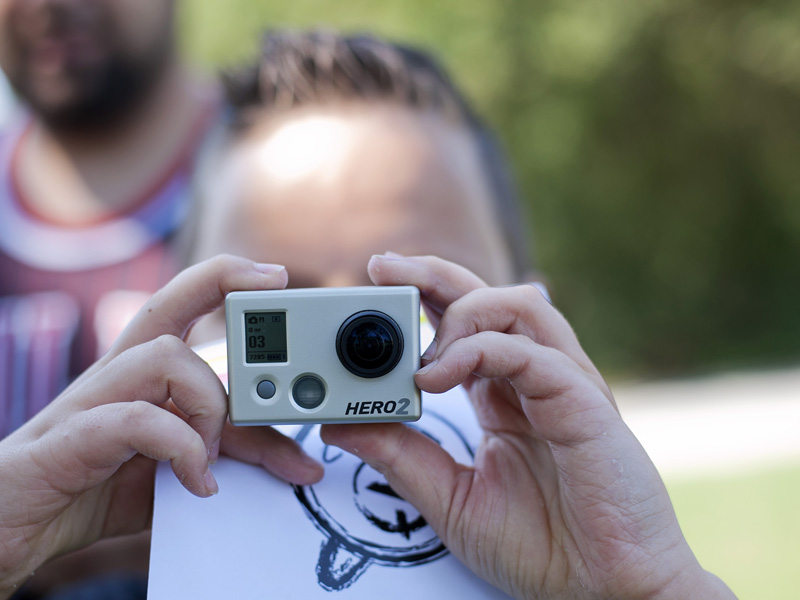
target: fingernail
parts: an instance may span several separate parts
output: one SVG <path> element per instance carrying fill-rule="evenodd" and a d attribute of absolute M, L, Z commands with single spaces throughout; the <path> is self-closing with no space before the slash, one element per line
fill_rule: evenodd
<path fill-rule="evenodd" d="M 213 474 L 208 468 L 204 476 L 204 484 L 209 497 L 217 494 L 219 490 L 218 484 Z"/>
<path fill-rule="evenodd" d="M 430 345 L 428 347 L 423 354 L 421 358 L 422 362 L 427 362 L 431 360 L 434 356 L 438 347 L 438 339 L 434 338 Z"/>
<path fill-rule="evenodd" d="M 254 263 L 253 266 L 255 270 L 265 274 L 271 274 L 281 272 L 279 271 L 285 270 L 285 266 L 276 264 L 262 263 Z"/>
<path fill-rule="evenodd" d="M 385 252 L 387 253 L 373 255 L 373 258 L 389 261 L 393 261 L 400 260 L 404 258 L 400 255 L 390 252 Z"/>
<path fill-rule="evenodd" d="M 434 366 L 438 363 L 438 359 L 436 359 L 426 365 L 417 371 L 416 375 L 423 375 L 427 373 L 434 368 Z"/>
<path fill-rule="evenodd" d="M 393 258 L 397 259 L 401 258 L 405 258 L 404 256 L 400 254 L 393 251 L 388 250 L 384 252 L 384 256 L 389 258 Z"/>
<path fill-rule="evenodd" d="M 209 464 L 214 464 L 218 461 L 221 441 L 221 439 L 219 439 L 211 445 L 208 451 Z"/>

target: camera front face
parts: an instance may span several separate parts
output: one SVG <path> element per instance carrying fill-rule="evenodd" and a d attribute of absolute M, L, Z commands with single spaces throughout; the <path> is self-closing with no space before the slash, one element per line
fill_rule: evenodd
<path fill-rule="evenodd" d="M 230 293 L 226 300 L 229 402 L 230 421 L 238 426 L 288 423 L 325 423 L 415 421 L 421 416 L 421 395 L 412 377 L 419 367 L 419 292 L 414 286 L 385 287 L 323 288 Z"/>

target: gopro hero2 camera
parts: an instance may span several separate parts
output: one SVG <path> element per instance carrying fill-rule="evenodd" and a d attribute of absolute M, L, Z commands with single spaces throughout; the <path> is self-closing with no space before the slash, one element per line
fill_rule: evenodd
<path fill-rule="evenodd" d="M 226 299 L 226 313 L 229 399 L 229 416 L 232 423 L 238 425 L 415 421 L 421 417 L 421 396 L 413 378 L 420 362 L 419 316 L 419 290 L 413 286 L 329 288 L 231 292 Z"/>

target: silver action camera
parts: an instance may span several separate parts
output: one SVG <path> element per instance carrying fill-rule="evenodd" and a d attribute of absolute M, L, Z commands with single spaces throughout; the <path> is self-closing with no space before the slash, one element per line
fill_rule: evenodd
<path fill-rule="evenodd" d="M 328 288 L 233 292 L 226 297 L 229 415 L 232 423 L 238 425 L 415 421 L 421 417 L 421 396 L 413 378 L 420 362 L 419 316 L 419 290 L 413 286 Z"/>

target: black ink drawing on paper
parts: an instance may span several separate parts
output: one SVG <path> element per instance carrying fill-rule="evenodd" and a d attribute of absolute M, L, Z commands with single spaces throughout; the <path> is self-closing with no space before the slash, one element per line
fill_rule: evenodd
<path fill-rule="evenodd" d="M 318 437 L 318 425 L 309 425 L 302 428 L 296 437 L 306 451 L 326 465 L 326 478 L 312 486 L 294 486 L 295 494 L 312 523 L 324 536 L 316 569 L 319 585 L 329 591 L 340 591 L 353 585 L 369 566 L 374 564 L 393 567 L 410 567 L 434 561 L 447 554 L 447 550 L 429 525 L 414 507 L 399 496 L 379 473 L 355 457 L 336 448 L 324 445 Z M 473 452 L 463 434 L 450 421 L 427 409 L 420 421 L 411 425 L 441 445 L 460 463 L 472 464 Z"/>

